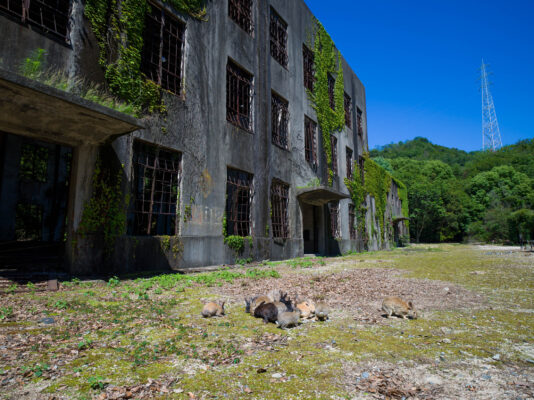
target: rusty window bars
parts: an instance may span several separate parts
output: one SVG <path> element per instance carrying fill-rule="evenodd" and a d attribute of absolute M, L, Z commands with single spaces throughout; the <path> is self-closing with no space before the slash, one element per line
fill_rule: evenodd
<path fill-rule="evenodd" d="M 307 90 L 313 91 L 314 89 L 315 79 L 314 54 L 307 46 L 303 45 L 303 67 L 304 85 Z"/>
<path fill-rule="evenodd" d="M 355 207 L 353 204 L 349 204 L 348 210 L 349 218 L 349 227 L 350 239 L 352 240 L 356 240 L 357 238 L 357 229 L 355 225 L 356 221 L 356 218 Z"/>
<path fill-rule="evenodd" d="M 183 48 L 184 42 L 185 24 L 174 18 L 163 10 L 151 5 L 151 10 L 146 16 L 143 55 L 142 59 L 141 70 L 148 78 L 167 90 L 175 94 L 180 94 L 181 86 L 183 59 Z"/>
<path fill-rule="evenodd" d="M 357 108 L 357 129 L 358 135 L 363 136 L 363 123 L 362 118 L 363 120 L 363 114 L 361 109 Z"/>
<path fill-rule="evenodd" d="M 281 97 L 274 93 L 272 93 L 271 102 L 271 116 L 272 138 L 272 143 L 284 149 L 288 149 L 289 147 L 288 139 L 289 115 L 288 102 Z"/>
<path fill-rule="evenodd" d="M 313 121 L 307 117 L 305 117 L 305 158 L 312 168 L 312 169 L 317 170 L 317 145 L 316 138 L 317 124 Z"/>
<path fill-rule="evenodd" d="M 347 146 L 346 151 L 346 175 L 348 179 L 351 179 L 353 174 L 353 151 L 349 148 Z"/>
<path fill-rule="evenodd" d="M 332 238 L 340 238 L 339 221 L 339 204 L 337 203 L 329 203 L 330 225 L 330 231 Z"/>
<path fill-rule="evenodd" d="M 252 132 L 252 104 L 253 82 L 253 76 L 228 59 L 227 68 L 226 93 L 226 117 L 229 122 L 249 132 Z"/>
<path fill-rule="evenodd" d="M 362 183 L 363 184 L 365 180 L 365 170 L 364 172 L 365 163 L 364 158 L 361 156 L 359 156 L 358 159 L 358 164 L 359 168 L 360 176 Z"/>
<path fill-rule="evenodd" d="M 352 129 L 352 100 L 350 96 L 346 93 L 344 93 L 344 102 L 345 120 L 345 124 L 348 128 Z"/>
<path fill-rule="evenodd" d="M 68 42 L 68 23 L 70 11 L 70 0 L 0 0 L 0 12 L 9 16 L 19 21 L 24 24 L 39 28 L 43 33 L 48 34 L 53 37 Z"/>
<path fill-rule="evenodd" d="M 251 214 L 252 188 L 253 176 L 246 172 L 228 168 L 227 170 L 226 203 L 226 231 L 228 235 L 249 236 L 251 232 Z"/>
<path fill-rule="evenodd" d="M 270 17 L 270 53 L 273 58 L 281 65 L 286 69 L 288 65 L 287 38 L 288 38 L 287 31 L 287 24 L 278 14 L 271 6 Z"/>
<path fill-rule="evenodd" d="M 46 147 L 32 144 L 22 144 L 19 169 L 20 178 L 24 181 L 29 182 L 31 181 L 43 183 L 47 181 L 48 177 L 48 171 L 49 151 Z"/>
<path fill-rule="evenodd" d="M 253 33 L 252 8 L 252 0 L 228 0 L 228 14 L 232 20 L 233 20 L 244 30 L 249 34 Z"/>
<path fill-rule="evenodd" d="M 134 220 L 133 235 L 175 235 L 178 230 L 178 219 L 176 218 L 178 210 L 178 195 L 181 178 L 181 153 L 162 149 L 135 140 L 134 145 L 133 167 L 134 171 L 134 192 L 135 198 L 134 207 Z"/>
<path fill-rule="evenodd" d="M 271 184 L 271 221 L 273 236 L 273 238 L 285 239 L 289 237 L 288 203 L 289 201 L 289 186 L 281 181 L 273 180 Z"/>
<path fill-rule="evenodd" d="M 334 174 L 334 175 L 338 176 L 338 162 L 337 157 L 338 159 L 337 144 L 337 139 L 335 136 L 331 135 L 330 140 L 331 138 L 331 160 L 332 170 Z"/>

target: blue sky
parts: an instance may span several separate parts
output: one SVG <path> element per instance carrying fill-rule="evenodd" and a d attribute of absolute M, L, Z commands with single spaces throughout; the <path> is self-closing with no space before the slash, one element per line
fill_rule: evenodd
<path fill-rule="evenodd" d="M 481 121 L 481 101 L 478 76 L 482 57 L 488 65 L 493 83 L 491 87 L 503 144 L 511 144 L 523 139 L 534 137 L 534 0 L 479 1 L 471 0 L 415 1 L 305 0 L 311 10 L 323 24 L 366 88 L 369 147 L 408 140 L 418 136 L 426 137 L 434 143 L 469 151 L 481 149 L 482 144 Z"/>

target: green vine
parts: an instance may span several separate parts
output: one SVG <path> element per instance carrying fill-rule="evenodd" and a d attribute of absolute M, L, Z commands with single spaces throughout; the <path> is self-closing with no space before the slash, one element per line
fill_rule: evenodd
<path fill-rule="evenodd" d="M 409 216 L 409 212 L 408 193 L 406 185 L 395 177 L 392 177 L 393 181 L 394 181 L 398 188 L 397 190 L 398 196 L 401 202 L 402 214 L 402 216 L 408 218 Z M 405 221 L 406 227 L 408 230 L 409 228 L 409 221 Z"/>
<path fill-rule="evenodd" d="M 391 188 L 392 176 L 383 168 L 371 159 L 368 155 L 364 155 L 365 183 L 364 185 L 366 193 L 374 197 L 376 209 L 376 215 L 378 219 L 381 230 L 381 235 L 385 233 L 384 226 L 385 221 L 384 221 L 387 202 L 387 196 Z"/>
<path fill-rule="evenodd" d="M 344 80 L 340 54 L 335 48 L 333 41 L 321 23 L 316 20 L 315 33 L 315 39 L 313 47 L 314 51 L 315 81 L 313 92 L 307 92 L 310 98 L 314 109 L 317 115 L 318 124 L 322 132 L 323 146 L 326 157 L 328 169 L 328 184 L 332 184 L 334 175 L 332 164 L 331 136 L 333 132 L 342 130 L 345 122 L 344 107 Z M 336 77 L 334 89 L 335 110 L 332 110 L 330 103 L 328 81 L 329 74 Z"/>
<path fill-rule="evenodd" d="M 144 111 L 165 113 L 166 109 L 162 99 L 162 89 L 154 82 L 148 79 L 140 71 L 146 15 L 151 6 L 146 0 L 122 0 L 118 2 L 114 0 L 86 0 L 85 15 L 90 22 L 100 50 L 99 63 L 105 71 L 106 80 L 112 93 L 133 105 L 138 114 Z M 165 0 L 169 5 L 179 12 L 186 13 L 198 19 L 205 17 L 206 11 L 202 0 Z"/>
<path fill-rule="evenodd" d="M 121 186 L 122 178 L 122 171 L 118 172 L 115 178 L 102 168 L 102 163 L 100 157 L 96 163 L 92 181 L 93 189 L 93 193 L 91 198 L 85 205 L 78 231 L 83 236 L 87 234 L 102 233 L 104 240 L 104 247 L 106 255 L 110 255 L 113 250 L 115 244 L 116 238 L 126 233 L 126 210 L 129 199 L 128 195 L 123 199 Z"/>
<path fill-rule="evenodd" d="M 365 233 L 365 216 L 367 208 L 365 207 L 365 203 L 366 193 L 364 189 L 364 185 L 362 181 L 362 177 L 361 172 L 359 166 L 357 162 L 355 162 L 352 177 L 351 179 L 347 178 L 346 177 L 344 181 L 351 196 L 352 202 L 354 206 L 357 213 L 357 231 L 362 238 Z"/>

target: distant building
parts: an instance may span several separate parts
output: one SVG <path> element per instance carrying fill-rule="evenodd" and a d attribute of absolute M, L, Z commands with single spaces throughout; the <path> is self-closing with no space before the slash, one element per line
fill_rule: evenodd
<path fill-rule="evenodd" d="M 307 91 L 314 88 L 314 53 L 311 43 L 316 20 L 302 0 L 224 0 L 207 2 L 205 21 L 174 10 L 169 2 L 151 1 L 144 22 L 140 72 L 165 90 L 163 97 L 168 111 L 139 119 L 90 101 L 75 90 L 63 91 L 32 79 L 31 73 L 21 76 L 21 66 L 36 49 L 44 49 L 41 68 L 64 72 L 69 79 L 106 85 L 103 69 L 99 64 L 99 44 L 80 0 L 1 0 L 0 5 L 0 165 L 0 254 L 4 266 L 52 265 L 58 261 L 66 270 L 76 273 L 180 269 L 235 262 L 238 258 L 258 260 L 291 258 L 311 253 L 326 255 L 389 247 L 398 236 L 406 233 L 395 182 L 389 191 L 384 233 L 377 219 L 374 200 L 367 196 L 366 231 L 357 232 L 358 213 L 343 180 L 352 176 L 355 162 L 361 166 L 367 147 L 365 87 L 343 58 L 345 127 L 331 136 L 333 179 L 328 183 L 328 168 L 317 117 Z M 93 215 L 86 211 L 92 198 L 105 190 L 93 179 L 97 165 L 100 179 L 109 179 L 113 201 L 93 207 Z M 91 232 L 83 218 L 120 225 L 114 233 Z M 335 75 L 329 76 L 330 102 L 334 102 Z M 123 211 L 112 207 L 123 204 L 126 220 L 116 217 Z M 241 242 L 238 237 L 252 237 Z"/>

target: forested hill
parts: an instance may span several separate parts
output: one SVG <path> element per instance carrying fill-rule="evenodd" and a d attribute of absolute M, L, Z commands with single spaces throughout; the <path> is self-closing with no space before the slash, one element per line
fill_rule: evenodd
<path fill-rule="evenodd" d="M 428 242 L 474 240 L 508 242 L 516 243 L 521 239 L 534 239 L 534 139 L 523 140 L 513 145 L 506 146 L 496 152 L 468 152 L 433 144 L 425 138 L 418 137 L 410 141 L 387 145 L 371 151 L 371 157 L 379 164 L 407 185 L 410 211 L 410 234 L 412 240 Z"/>

